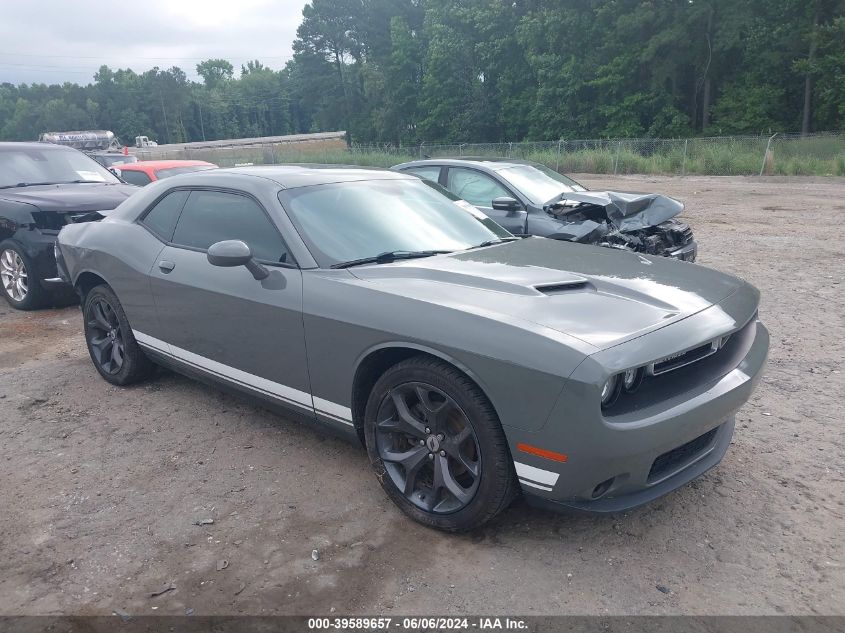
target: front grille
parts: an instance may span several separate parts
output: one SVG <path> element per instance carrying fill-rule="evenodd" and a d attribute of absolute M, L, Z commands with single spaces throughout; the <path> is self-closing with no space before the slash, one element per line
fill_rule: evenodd
<path fill-rule="evenodd" d="M 638 390 L 632 393 L 623 392 L 612 407 L 602 410 L 603 416 L 614 418 L 618 421 L 633 422 L 640 419 L 636 412 L 685 394 L 700 393 L 702 388 L 718 380 L 738 367 L 753 345 L 757 330 L 757 316 L 756 311 L 742 328 L 689 350 L 658 359 L 653 364 L 657 370 L 652 372 L 651 365 L 646 365 L 646 376 Z M 715 345 L 719 349 L 714 353 L 708 353 Z"/>
<path fill-rule="evenodd" d="M 718 430 L 718 427 L 682 445 L 665 453 L 657 457 L 653 463 L 648 476 L 648 482 L 651 483 L 680 468 L 689 463 L 709 447 Z"/>
<path fill-rule="evenodd" d="M 682 367 L 689 364 L 703 359 L 717 352 L 719 348 L 719 339 L 705 344 L 683 353 L 678 354 L 656 361 L 649 369 L 650 374 L 656 376 Z"/>

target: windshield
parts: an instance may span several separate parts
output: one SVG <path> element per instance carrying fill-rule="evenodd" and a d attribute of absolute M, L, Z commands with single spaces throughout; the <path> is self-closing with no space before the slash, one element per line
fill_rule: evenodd
<path fill-rule="evenodd" d="M 489 241 L 498 242 L 497 235 L 476 218 L 430 187 L 416 180 L 380 180 L 339 183 L 302 187 L 280 192 L 279 198 L 320 266 L 326 268 L 336 264 L 366 258 L 393 251 L 450 251 L 463 250 Z"/>
<path fill-rule="evenodd" d="M 68 183 L 80 181 L 89 182 L 114 183 L 120 182 L 118 178 L 90 157 L 77 150 L 55 146 L 40 147 L 23 145 L 0 147 L 0 187 L 25 186 L 29 184 L 49 184 Z"/>
<path fill-rule="evenodd" d="M 526 196 L 535 204 L 545 204 L 565 192 L 586 191 L 586 188 L 567 176 L 558 173 L 541 165 L 521 165 L 498 170 L 498 174 Z"/>
<path fill-rule="evenodd" d="M 161 169 L 155 171 L 156 177 L 160 179 L 166 178 L 182 174 L 211 169 L 216 168 L 211 165 L 193 165 L 191 166 L 185 166 Z"/>

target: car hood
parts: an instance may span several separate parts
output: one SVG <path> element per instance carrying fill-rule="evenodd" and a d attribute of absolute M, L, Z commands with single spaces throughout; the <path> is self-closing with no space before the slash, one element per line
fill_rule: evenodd
<path fill-rule="evenodd" d="M 134 193 L 140 191 L 138 187 L 121 183 L 74 183 L 68 184 L 32 186 L 12 189 L 0 190 L 0 199 L 8 200 L 33 205 L 43 212 L 71 213 L 97 211 L 102 215 L 107 215 L 102 211 L 110 211 Z"/>
<path fill-rule="evenodd" d="M 441 304 L 477 314 L 537 324 L 578 339 L 597 349 L 605 349 L 693 315 L 721 301 L 746 284 L 737 278 L 697 265 L 615 249 L 604 248 L 533 237 L 505 244 L 453 254 L 349 269 L 358 278 L 378 285 L 381 290 L 418 300 Z"/>
<path fill-rule="evenodd" d="M 559 210 L 561 203 L 572 202 L 583 203 L 603 207 L 608 219 L 619 231 L 633 231 L 657 225 L 681 213 L 684 209 L 684 205 L 679 201 L 669 197 L 657 194 L 626 193 L 607 191 L 579 191 L 562 193 L 562 198 L 557 204 Z M 579 207 L 572 207 L 573 212 Z"/>

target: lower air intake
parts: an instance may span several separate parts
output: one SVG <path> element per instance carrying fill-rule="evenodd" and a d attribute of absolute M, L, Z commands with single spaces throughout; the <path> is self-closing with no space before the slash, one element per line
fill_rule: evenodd
<path fill-rule="evenodd" d="M 647 482 L 652 483 L 678 470 L 691 462 L 703 452 L 709 448 L 719 428 L 717 427 L 683 445 L 662 454 L 656 458 L 650 470 Z"/>

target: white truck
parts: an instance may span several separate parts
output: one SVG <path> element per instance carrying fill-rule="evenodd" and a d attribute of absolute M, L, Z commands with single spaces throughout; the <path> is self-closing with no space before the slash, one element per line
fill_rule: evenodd
<path fill-rule="evenodd" d="M 152 141 L 146 136 L 135 136 L 135 147 L 137 148 L 154 147 L 158 145 L 157 141 Z"/>
<path fill-rule="evenodd" d="M 137 162 L 137 157 L 128 154 L 112 131 L 106 130 L 83 130 L 81 131 L 49 132 L 43 133 L 39 136 L 39 141 L 69 146 L 84 152 L 102 165 L 108 168 L 121 164 Z"/>

